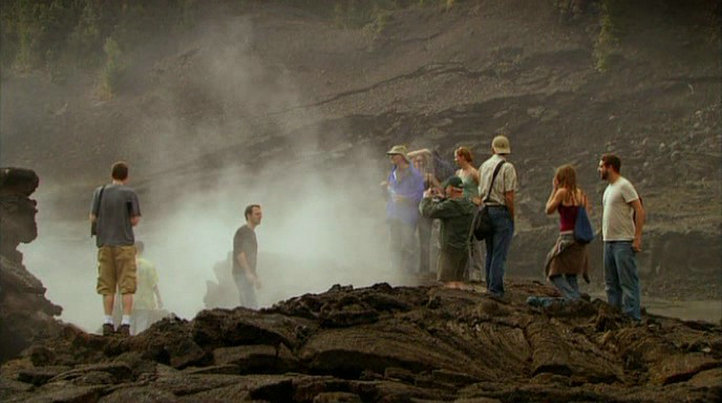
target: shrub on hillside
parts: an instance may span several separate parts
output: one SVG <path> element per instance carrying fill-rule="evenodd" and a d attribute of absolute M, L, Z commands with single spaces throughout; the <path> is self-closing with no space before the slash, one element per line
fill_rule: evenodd
<path fill-rule="evenodd" d="M 104 51 L 106 55 L 106 61 L 101 72 L 100 81 L 100 88 L 99 88 L 101 97 L 108 99 L 112 97 L 116 93 L 118 86 L 126 67 L 123 59 L 123 55 L 118 44 L 114 39 L 109 37 L 105 40 Z"/>

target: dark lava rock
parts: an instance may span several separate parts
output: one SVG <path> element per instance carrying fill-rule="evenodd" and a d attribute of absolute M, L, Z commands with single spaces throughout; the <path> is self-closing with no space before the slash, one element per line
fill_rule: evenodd
<path fill-rule="evenodd" d="M 70 367 L 64 366 L 48 366 L 42 367 L 35 367 L 22 370 L 18 373 L 18 381 L 29 383 L 38 386 L 45 384 L 50 380 L 67 371 L 70 370 Z"/>
<path fill-rule="evenodd" d="M 176 402 L 180 400 L 173 394 L 169 392 L 155 389 L 154 387 L 132 387 L 119 389 L 103 397 L 98 401 L 105 403 L 120 403 L 135 402 L 142 403 L 147 402 L 166 403 Z"/>
<path fill-rule="evenodd" d="M 35 216 L 37 212 L 35 200 L 29 198 L 39 184 L 39 179 L 36 173 L 32 170 L 20 168 L 0 168 L 0 254 L 16 263 L 22 263 L 22 254 L 15 249 L 21 243 L 29 243 L 37 237 L 37 225 L 35 221 Z"/>
<path fill-rule="evenodd" d="M 298 360 L 285 345 L 281 344 L 277 346 L 261 345 L 249 345 L 219 348 L 213 351 L 214 362 L 219 365 L 226 364 L 232 364 L 235 369 L 237 374 L 264 373 L 283 373 L 298 369 Z"/>
<path fill-rule="evenodd" d="M 41 281 L 28 271 L 22 263 L 22 255 L 16 248 L 21 243 L 29 243 L 37 237 L 37 226 L 35 220 L 37 202 L 29 197 L 38 186 L 39 179 L 33 170 L 18 168 L 0 168 L 0 363 L 15 356 L 33 342 L 44 337 L 55 337 L 63 329 L 52 317 L 60 315 L 62 308 L 51 303 L 44 295 L 46 290 Z"/>
<path fill-rule="evenodd" d="M 127 339 L 89 335 L 70 329 L 53 338 L 38 341 L 19 358 L 7 362 L 0 372 L 0 395 L 18 400 L 135 401 L 354 401 L 672 401 L 681 399 L 703 401 L 719 397 L 719 370 L 722 366 L 722 328 L 715 326 L 645 315 L 641 324 L 629 320 L 600 300 L 547 309 L 529 308 L 524 302 L 527 295 L 549 292 L 545 285 L 510 281 L 508 295 L 503 303 L 489 299 L 484 293 L 431 287 L 391 287 L 383 284 L 365 288 L 335 287 L 323 294 L 309 294 L 279 303 L 269 310 L 217 309 L 203 311 L 190 321 L 169 317 L 151 326 L 145 333 Z"/>

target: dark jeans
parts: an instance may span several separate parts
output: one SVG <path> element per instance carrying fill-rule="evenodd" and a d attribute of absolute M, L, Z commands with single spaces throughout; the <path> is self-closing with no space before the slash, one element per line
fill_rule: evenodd
<path fill-rule="evenodd" d="M 619 308 L 626 314 L 637 320 L 641 320 L 640 293 L 640 286 L 635 255 L 631 241 L 614 241 L 610 242 L 604 242 L 604 259 L 605 288 L 608 299 L 608 303 Z"/>
<path fill-rule="evenodd" d="M 503 296 L 504 292 L 504 275 L 506 262 L 509 249 L 514 231 L 514 223 L 507 208 L 503 206 L 493 206 L 489 208 L 489 214 L 494 230 L 494 234 L 486 239 L 486 258 L 485 265 L 487 290 L 492 294 L 499 296 Z"/>
<path fill-rule="evenodd" d="M 416 237 L 415 239 L 416 225 L 411 225 L 399 220 L 392 220 L 388 221 L 390 237 L 391 259 L 392 267 L 396 273 L 400 273 L 411 274 L 415 272 L 415 252 L 416 248 L 415 245 Z"/>
<path fill-rule="evenodd" d="M 581 298 L 576 275 L 557 275 L 550 277 L 550 280 L 560 292 L 562 296 L 561 298 L 555 297 L 529 296 L 526 301 L 529 305 L 541 307 L 548 307 L 555 303 L 563 304 L 570 301 L 576 301 Z"/>
<path fill-rule="evenodd" d="M 560 275 L 553 276 L 549 279 L 556 287 L 562 295 L 563 299 L 568 300 L 577 300 L 581 298 L 578 284 L 576 275 L 569 275 L 564 274 Z"/>
<path fill-rule="evenodd" d="M 239 304 L 240 306 L 252 309 L 257 309 L 257 303 L 255 289 L 253 284 L 247 280 L 244 272 L 241 271 L 237 272 L 232 273 L 234 281 L 239 291 Z"/>

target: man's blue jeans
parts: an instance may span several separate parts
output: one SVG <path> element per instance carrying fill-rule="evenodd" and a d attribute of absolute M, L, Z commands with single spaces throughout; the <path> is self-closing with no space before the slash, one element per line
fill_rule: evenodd
<path fill-rule="evenodd" d="M 578 284 L 576 275 L 561 275 L 552 276 L 550 280 L 560 292 L 564 300 L 577 300 L 581 298 Z"/>
<path fill-rule="evenodd" d="M 562 296 L 561 298 L 555 297 L 532 296 L 528 297 L 526 301 L 529 305 L 541 307 L 548 307 L 555 303 L 563 304 L 567 302 L 580 300 L 581 296 L 578 285 L 576 275 L 566 275 L 562 274 L 553 276 L 549 279 L 559 291 Z"/>
<path fill-rule="evenodd" d="M 490 293 L 499 296 L 503 296 L 504 292 L 504 274 L 507 256 L 514 231 L 514 225 L 509 212 L 506 207 L 500 206 L 492 206 L 488 208 L 489 215 L 494 229 L 494 234 L 486 239 L 486 250 L 485 273 L 487 289 Z"/>
<path fill-rule="evenodd" d="M 626 314 L 637 320 L 641 320 L 640 297 L 640 289 L 639 280 L 635 256 L 631 241 L 611 241 L 604 243 L 604 258 L 605 288 L 609 304 L 620 308 Z"/>

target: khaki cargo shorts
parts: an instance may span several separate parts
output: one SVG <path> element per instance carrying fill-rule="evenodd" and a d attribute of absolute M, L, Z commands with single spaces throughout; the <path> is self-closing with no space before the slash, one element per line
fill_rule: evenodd
<path fill-rule="evenodd" d="M 120 290 L 120 294 L 134 294 L 136 290 L 136 249 L 134 245 L 128 246 L 103 246 L 98 249 L 98 268 L 97 293 L 101 295 L 106 295 L 115 294 L 118 287 Z"/>

